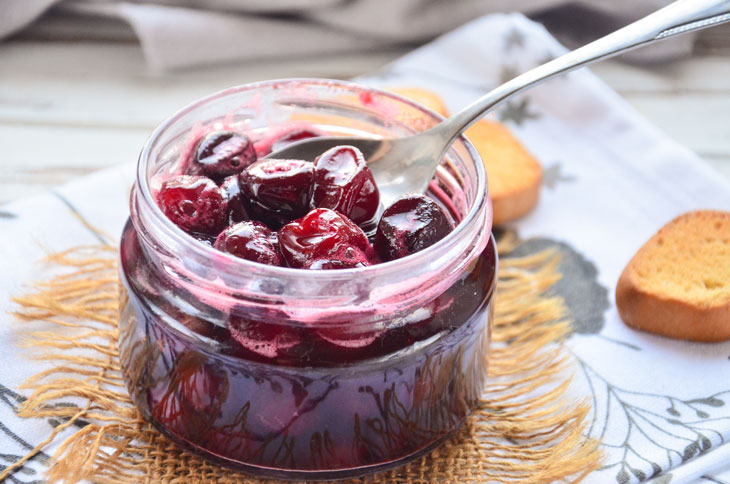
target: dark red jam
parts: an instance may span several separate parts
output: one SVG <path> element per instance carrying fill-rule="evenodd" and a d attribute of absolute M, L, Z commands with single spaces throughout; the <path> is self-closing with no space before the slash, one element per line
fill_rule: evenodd
<path fill-rule="evenodd" d="M 436 446 L 457 429 L 478 403 L 486 380 L 490 303 L 495 283 L 496 256 L 493 242 L 450 284 L 422 305 L 373 324 L 374 313 L 357 318 L 342 314 L 321 320 L 299 319 L 291 306 L 218 305 L 197 295 L 197 287 L 183 274 L 169 275 L 129 221 L 122 236 L 120 254 L 123 289 L 120 327 L 123 370 L 132 398 L 145 416 L 174 441 L 225 464 L 263 476 L 305 479 L 341 478 L 393 467 Z M 228 254 L 266 266 L 324 270 L 364 267 L 406 257 L 435 244 L 453 230 L 453 218 L 428 196 L 405 196 L 383 211 L 372 176 L 357 151 L 350 147 L 335 147 L 316 160 L 255 160 L 267 152 L 240 134 L 207 134 L 199 144 L 186 174 L 165 181 L 155 195 L 162 212 L 192 237 Z M 273 295 L 284 293 L 283 282 L 262 279 L 258 290 Z M 364 292 L 353 296 L 367 301 L 377 289 L 363 284 Z M 316 135 L 317 131 L 285 133 L 294 140 Z M 370 240 L 361 227 L 379 222 Z M 282 142 L 266 138 L 270 146 Z"/>
<path fill-rule="evenodd" d="M 430 449 L 455 430 L 478 403 L 486 377 L 488 311 L 495 274 L 494 248 L 491 243 L 469 272 L 428 305 L 381 330 L 348 334 L 346 320 L 318 329 L 293 320 L 284 311 L 270 314 L 270 320 L 227 316 L 214 309 L 180 304 L 194 298 L 183 290 L 169 286 L 147 259 L 130 224 L 122 240 L 121 259 L 127 298 L 121 315 L 122 359 L 134 400 L 146 417 L 173 440 L 242 469 L 273 477 L 309 477 L 314 472 L 340 477 L 381 468 Z"/>

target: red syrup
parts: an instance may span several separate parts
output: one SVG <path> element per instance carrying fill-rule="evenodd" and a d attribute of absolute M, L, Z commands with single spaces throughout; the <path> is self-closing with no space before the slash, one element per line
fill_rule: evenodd
<path fill-rule="evenodd" d="M 496 259 L 493 241 L 459 280 L 426 306 L 393 321 L 379 332 L 346 334 L 359 321 L 331 321 L 332 327 L 311 327 L 311 323 L 294 321 L 283 312 L 226 325 L 224 312 L 198 303 L 190 315 L 180 310 L 181 303 L 195 298 L 180 288 L 168 287 L 156 266 L 149 261 L 130 222 L 122 236 L 121 259 L 124 300 L 120 322 L 122 360 L 132 397 L 144 416 L 176 442 L 234 467 L 270 477 L 309 478 L 347 477 L 391 467 L 436 445 L 458 428 L 478 402 L 485 384 L 488 343 L 488 311 L 494 285 Z M 252 344 L 240 345 L 231 333 L 245 329 Z"/>

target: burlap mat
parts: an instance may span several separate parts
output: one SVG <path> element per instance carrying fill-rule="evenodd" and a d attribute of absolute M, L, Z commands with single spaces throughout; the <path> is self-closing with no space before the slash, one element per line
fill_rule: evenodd
<path fill-rule="evenodd" d="M 48 361 L 50 369 L 33 376 L 21 388 L 33 392 L 18 411 L 22 417 L 54 418 L 61 423 L 30 453 L 0 474 L 1 482 L 36 453 L 51 445 L 68 427 L 78 429 L 57 448 L 47 475 L 48 481 L 74 483 L 86 478 L 100 484 L 149 482 L 178 483 L 208 482 L 262 484 L 256 480 L 212 464 L 172 444 L 142 419 L 129 398 L 120 371 L 117 342 L 118 292 L 116 249 L 105 247 L 84 247 L 49 256 L 47 262 L 56 269 L 64 267 L 63 273 L 37 285 L 31 293 L 16 298 L 18 321 L 42 320 L 50 323 L 48 331 L 30 333 L 27 346 L 44 350 L 39 358 Z M 584 438 L 589 403 L 575 401 L 566 396 L 572 360 L 561 344 L 570 331 L 570 323 L 564 319 L 565 307 L 561 298 L 545 296 L 544 292 L 559 279 L 557 253 L 550 250 L 520 258 L 507 256 L 517 241 L 508 234 L 499 240 L 500 262 L 488 388 L 480 408 L 454 438 L 428 455 L 404 467 L 369 478 L 351 481 L 381 483 L 546 483 L 558 481 L 577 482 L 599 466 L 600 455 L 597 442 Z"/>

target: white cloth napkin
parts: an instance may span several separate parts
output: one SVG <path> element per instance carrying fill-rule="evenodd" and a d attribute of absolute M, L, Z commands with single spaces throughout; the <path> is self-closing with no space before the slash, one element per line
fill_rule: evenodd
<path fill-rule="evenodd" d="M 609 7 L 604 0 L 583 0 L 580 7 L 567 0 L 459 0 L 457 9 L 452 1 L 409 0 L 260 0 L 241 2 L 226 0 L 157 0 L 135 1 L 105 0 L 0 0 L 0 38 L 26 28 L 53 5 L 52 15 L 61 15 L 75 38 L 99 36 L 99 29 L 92 25 L 99 16 L 120 20 L 131 26 L 142 47 L 149 65 L 153 70 L 165 70 L 204 64 L 223 63 L 238 60 L 365 51 L 405 45 L 419 45 L 470 20 L 489 13 L 505 11 L 545 14 L 552 27 L 566 33 L 566 39 L 581 43 L 612 31 L 666 4 L 670 0 L 612 0 Z M 693 35 L 687 35 L 629 54 L 638 58 L 655 61 L 687 54 L 691 51 Z"/>
<path fill-rule="evenodd" d="M 576 358 L 575 398 L 589 398 L 595 403 L 590 435 L 602 438 L 606 457 L 603 469 L 587 477 L 587 483 L 631 483 L 653 478 L 656 484 L 692 482 L 705 475 L 719 483 L 730 479 L 730 468 L 721 474 L 730 454 L 730 343 L 704 344 L 676 341 L 633 331 L 620 322 L 612 293 L 621 270 L 641 244 L 663 224 L 687 210 L 701 208 L 730 209 L 730 185 L 694 155 L 660 133 L 591 73 L 585 70 L 549 82 L 508 103 L 496 116 L 508 125 L 545 167 L 545 183 L 537 209 L 511 226 L 523 240 L 523 251 L 558 245 L 561 251 L 563 279 L 554 289 L 565 298 L 576 324 L 568 345 Z M 439 92 L 454 111 L 505 79 L 563 51 L 562 47 L 540 26 L 519 15 L 493 15 L 475 21 L 402 58 L 376 76 L 360 79 L 375 86 L 419 85 Z M 101 237 L 85 228 L 71 211 L 76 210 L 90 223 L 117 237 L 127 216 L 127 192 L 133 180 L 133 168 L 131 164 L 93 175 L 46 195 L 13 203 L 0 209 L 0 293 L 15 294 L 38 275 L 41 266 L 33 263 L 47 251 L 60 250 L 81 244 L 98 243 Z M 39 363 L 29 359 L 17 345 L 23 333 L 4 312 L 13 306 L 5 299 L 0 302 L 0 347 L 4 356 L 0 371 L 0 459 L 8 463 L 47 436 L 53 422 L 20 420 L 11 411 L 23 395 L 16 386 L 39 369 Z M 12 477 L 19 482 L 36 482 L 45 464 L 43 455 Z"/>

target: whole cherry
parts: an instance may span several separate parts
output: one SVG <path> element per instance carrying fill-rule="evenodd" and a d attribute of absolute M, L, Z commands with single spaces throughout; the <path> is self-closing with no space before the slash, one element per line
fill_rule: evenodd
<path fill-rule="evenodd" d="M 290 267 L 309 269 L 337 269 L 370 266 L 373 262 L 373 249 L 363 231 L 354 223 L 342 215 L 332 210 L 319 208 L 311 211 L 305 216 L 286 225 L 279 230 L 279 241 L 281 253 Z"/>
<path fill-rule="evenodd" d="M 306 214 L 308 210 L 311 197 L 312 182 L 314 169 L 311 163 L 300 160 L 265 159 L 257 162 L 245 169 L 239 176 L 239 183 L 241 191 L 249 200 L 249 215 L 273 228 L 277 228 L 290 221 Z"/>
<path fill-rule="evenodd" d="M 245 168 L 256 161 L 257 157 L 253 144 L 247 136 L 230 131 L 213 131 L 204 136 L 199 142 L 195 151 L 193 162 L 193 166 L 205 175 L 213 177 L 222 177 L 239 173 Z"/>
<path fill-rule="evenodd" d="M 336 146 L 326 151 L 315 160 L 314 185 L 313 189 L 312 202 L 313 207 L 332 209 L 346 216 L 358 225 L 362 225 L 373 220 L 377 213 L 380 205 L 380 198 L 378 188 L 362 154 L 358 149 L 352 146 Z"/>
<path fill-rule="evenodd" d="M 174 223 L 185 231 L 206 234 L 218 234 L 226 224 L 227 212 L 227 201 L 223 192 L 213 181 L 206 177 L 200 176 L 182 175 L 164 182 L 157 196 L 158 204 L 165 215 Z"/>
<path fill-rule="evenodd" d="M 231 254 L 240 258 L 269 265 L 281 266 L 283 262 L 277 246 L 276 234 L 262 223 L 253 221 L 244 221 L 228 227 L 219 234 L 214 244 L 214 248 Z"/>
<path fill-rule="evenodd" d="M 441 240 L 453 230 L 453 226 L 450 220 L 443 210 L 432 200 L 425 195 L 415 194 L 400 197 L 390 206 L 383 213 L 377 228 L 374 245 L 376 251 L 383 260 L 388 261 L 404 257 L 422 250 Z"/>

